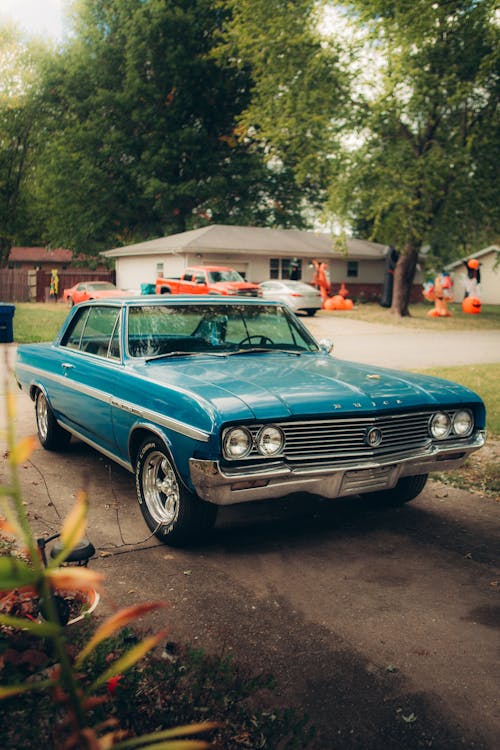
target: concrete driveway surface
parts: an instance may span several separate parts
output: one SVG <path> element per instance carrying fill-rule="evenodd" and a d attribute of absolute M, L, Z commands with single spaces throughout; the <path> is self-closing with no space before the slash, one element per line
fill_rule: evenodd
<path fill-rule="evenodd" d="M 432 332 L 401 328 L 396 325 L 382 325 L 348 319 L 320 310 L 314 318 L 300 317 L 318 341 L 326 336 L 334 342 L 334 355 L 342 359 L 403 369 L 423 369 L 441 365 L 445 366 L 495 363 L 500 362 L 500 330 L 478 331 L 439 331 L 439 320 L 436 320 L 436 330 Z"/>
<path fill-rule="evenodd" d="M 194 644 L 212 652 L 230 654 L 256 671 L 272 671 L 277 681 L 277 691 L 266 698 L 273 705 L 293 705 L 307 712 L 319 732 L 313 750 L 416 750 L 422 748 L 496 750 L 500 737 L 499 631 L 500 621 L 500 501 L 431 482 L 414 502 L 398 510 L 371 507 L 360 498 L 330 502 L 299 495 L 281 501 L 226 508 L 219 517 L 213 536 L 197 548 L 180 550 L 168 548 L 149 536 L 137 505 L 133 476 L 84 445 L 73 440 L 67 452 L 54 454 L 38 448 L 21 468 L 21 483 L 31 522 L 37 534 L 57 531 L 81 484 L 88 481 L 90 500 L 88 534 L 98 550 L 92 565 L 106 574 L 107 586 L 100 608 L 102 615 L 126 604 L 164 598 L 170 606 L 142 624 L 156 628 L 169 626 L 171 640 Z M 420 335 L 321 315 L 304 320 L 318 338 L 328 335 L 335 340 L 337 356 L 399 367 L 424 367 L 442 364 L 443 354 L 448 365 L 466 362 L 499 362 L 500 332 L 449 335 L 457 344 L 448 350 L 441 333 Z M 33 406 L 26 395 L 16 390 L 16 429 L 19 439 L 35 432 Z M 1 442 L 0 484 L 9 480 Z M 0 368 L 5 369 L 4 353 L 7 349 L 11 362 L 16 347 L 1 345 Z"/>

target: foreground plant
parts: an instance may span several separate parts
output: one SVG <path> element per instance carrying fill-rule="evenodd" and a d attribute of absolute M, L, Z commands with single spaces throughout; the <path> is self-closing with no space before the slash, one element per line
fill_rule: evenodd
<path fill-rule="evenodd" d="M 205 740 L 183 739 L 210 731 L 216 725 L 207 722 L 174 728 L 137 737 L 122 729 L 110 706 L 104 718 L 95 719 L 97 707 L 105 707 L 121 677 L 166 638 L 166 629 L 147 637 L 135 644 L 104 669 L 100 674 L 89 679 L 86 673 L 86 664 L 95 649 L 139 617 L 164 605 L 158 602 L 137 605 L 120 611 L 102 623 L 75 656 L 69 652 L 65 628 L 59 622 L 56 592 L 62 589 L 83 592 L 102 589 L 103 575 L 83 567 L 60 567 L 85 532 L 88 509 L 88 497 L 85 491 L 78 492 L 75 505 L 64 522 L 61 531 L 62 550 L 44 566 L 23 502 L 19 476 L 19 465 L 26 461 L 37 441 L 30 437 L 16 442 L 13 428 L 15 413 L 14 399 L 5 381 L 7 426 L 6 435 L 10 483 L 0 487 L 0 532 L 9 539 L 8 554 L 0 556 L 0 596 L 20 596 L 23 601 L 31 601 L 34 605 L 27 614 L 22 608 L 18 616 L 0 613 L 0 630 L 8 634 L 19 633 L 27 638 L 31 636 L 46 642 L 48 651 L 53 654 L 52 665 L 35 679 L 29 678 L 7 686 L 0 686 L 0 699 L 7 699 L 36 691 L 50 694 L 52 700 L 59 706 L 61 719 L 55 730 L 57 746 L 69 750 L 124 750 L 153 747 L 158 750 L 200 750 L 209 746 Z M 43 601 L 43 619 L 35 614 Z"/>

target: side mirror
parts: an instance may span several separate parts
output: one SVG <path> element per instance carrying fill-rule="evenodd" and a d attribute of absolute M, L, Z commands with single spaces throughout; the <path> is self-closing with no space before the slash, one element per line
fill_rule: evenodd
<path fill-rule="evenodd" d="M 327 354 L 329 354 L 333 351 L 334 347 L 334 345 L 330 338 L 324 338 L 319 341 L 319 343 L 320 349 Z"/>

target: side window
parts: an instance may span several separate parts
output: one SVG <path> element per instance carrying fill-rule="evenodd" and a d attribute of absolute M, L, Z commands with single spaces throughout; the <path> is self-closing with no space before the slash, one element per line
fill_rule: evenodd
<path fill-rule="evenodd" d="M 68 332 L 61 343 L 64 346 L 100 356 L 107 357 L 109 352 L 109 357 L 119 357 L 119 308 L 105 306 L 107 307 L 92 307 L 82 310 L 75 323 Z"/>
<path fill-rule="evenodd" d="M 70 329 L 66 333 L 61 343 L 64 346 L 74 349 L 80 349 L 80 344 L 88 315 L 88 309 L 83 309 L 79 310 L 72 322 Z"/>
<path fill-rule="evenodd" d="M 195 279 L 194 279 L 196 284 L 204 284 L 205 282 L 205 276 L 203 272 L 201 272 L 196 274 Z"/>
<path fill-rule="evenodd" d="M 184 273 L 183 280 L 186 281 L 192 281 L 193 279 L 193 275 L 191 272 L 187 271 Z"/>

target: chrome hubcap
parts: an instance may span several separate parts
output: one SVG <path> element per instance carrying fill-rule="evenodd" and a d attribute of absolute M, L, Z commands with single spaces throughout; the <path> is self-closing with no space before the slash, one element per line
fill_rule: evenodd
<path fill-rule="evenodd" d="M 158 524 L 170 524 L 178 517 L 180 496 L 178 483 L 173 468 L 164 454 L 159 451 L 154 451 L 148 455 L 144 464 L 141 477 L 144 500 L 153 519 Z"/>
<path fill-rule="evenodd" d="M 37 423 L 40 435 L 43 440 L 46 440 L 48 432 L 48 405 L 45 397 L 41 392 L 37 398 L 36 407 Z"/>

